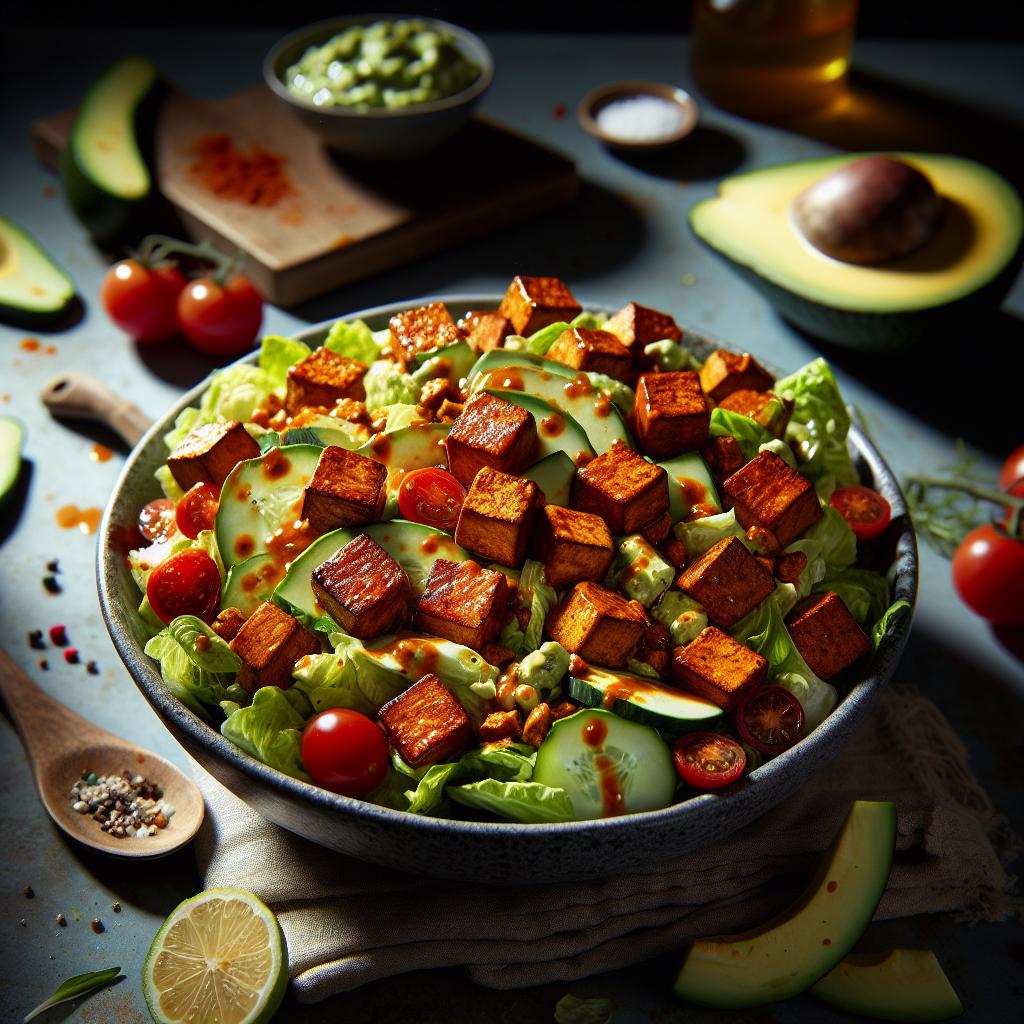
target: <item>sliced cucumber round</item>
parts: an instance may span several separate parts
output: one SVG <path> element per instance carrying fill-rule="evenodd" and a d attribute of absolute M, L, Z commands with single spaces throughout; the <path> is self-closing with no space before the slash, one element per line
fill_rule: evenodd
<path fill-rule="evenodd" d="M 425 423 L 402 428 L 392 433 L 382 433 L 376 435 L 356 449 L 356 453 L 372 459 L 388 468 L 388 485 L 393 486 L 396 475 L 415 469 L 446 464 L 446 452 L 444 442 L 451 428 L 451 424 Z"/>
<path fill-rule="evenodd" d="M 247 617 L 253 613 L 259 605 L 268 600 L 281 579 L 283 569 L 269 553 L 259 553 L 233 566 L 228 571 L 223 590 L 221 604 L 222 608 L 236 607 Z"/>
<path fill-rule="evenodd" d="M 584 430 L 569 413 L 555 407 L 549 402 L 530 394 L 517 391 L 486 387 L 486 392 L 526 409 L 534 416 L 539 439 L 538 461 L 557 451 L 564 451 L 577 465 L 581 459 L 587 461 L 595 455 L 595 450 Z"/>
<path fill-rule="evenodd" d="M 394 520 L 389 522 L 372 524 L 364 528 L 363 532 L 388 552 L 406 570 L 414 595 L 421 594 L 434 561 L 440 558 L 456 562 L 468 560 L 472 557 L 469 552 L 458 545 L 448 534 L 423 524 L 402 520 Z"/>
<path fill-rule="evenodd" d="M 698 452 L 690 452 L 657 464 L 667 471 L 670 506 L 670 513 L 673 523 L 689 520 L 692 507 L 696 505 L 704 506 L 708 511 L 704 514 L 716 514 L 722 511 L 721 501 L 711 474 L 703 457 Z"/>
<path fill-rule="evenodd" d="M 570 505 L 572 483 L 575 476 L 576 467 L 571 458 L 562 450 L 550 454 L 534 464 L 521 474 L 523 478 L 535 482 L 544 492 L 546 503 L 566 507 Z"/>
<path fill-rule="evenodd" d="M 354 531 L 342 528 L 330 532 L 320 537 L 292 562 L 284 579 L 273 590 L 272 601 L 290 614 L 315 620 L 324 613 L 318 609 L 311 585 L 311 577 L 314 570 L 330 558 L 357 535 Z"/>
<path fill-rule="evenodd" d="M 495 369 L 514 367 L 528 367 L 542 369 L 570 380 L 576 376 L 577 371 L 563 364 L 547 359 L 524 350 L 514 350 L 502 348 L 496 348 L 481 355 L 468 373 L 468 380 L 471 386 L 479 374 Z"/>
<path fill-rule="evenodd" d="M 663 808 L 673 803 L 677 777 L 669 748 L 654 728 L 625 720 L 606 710 L 587 709 L 565 717 L 554 724 L 538 751 L 532 781 L 567 791 L 576 821 Z"/>

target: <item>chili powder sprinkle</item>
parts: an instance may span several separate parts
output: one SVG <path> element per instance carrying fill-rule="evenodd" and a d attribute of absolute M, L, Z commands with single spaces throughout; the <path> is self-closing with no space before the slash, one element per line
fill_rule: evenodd
<path fill-rule="evenodd" d="M 222 198 L 257 207 L 273 207 L 282 199 L 296 191 L 283 166 L 287 158 L 256 145 L 247 150 L 240 149 L 228 134 L 214 134 L 200 138 L 191 149 L 196 158 L 189 168 L 190 172 L 206 189 Z"/>

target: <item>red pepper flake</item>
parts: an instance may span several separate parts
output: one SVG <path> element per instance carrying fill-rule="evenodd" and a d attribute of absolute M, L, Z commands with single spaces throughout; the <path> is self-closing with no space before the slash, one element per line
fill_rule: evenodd
<path fill-rule="evenodd" d="M 838 883 L 834 880 L 830 880 L 827 884 L 827 892 L 831 893 L 836 891 L 838 887 Z"/>
<path fill-rule="evenodd" d="M 559 120 L 564 119 L 567 113 L 566 107 L 562 104 L 557 104 L 552 111 L 552 115 L 554 119 Z"/>
<path fill-rule="evenodd" d="M 91 660 L 86 663 L 86 671 L 91 675 L 98 675 L 100 670 L 98 665 L 95 660 Z"/>
<path fill-rule="evenodd" d="M 41 342 L 36 337 L 25 337 L 19 344 L 19 348 L 28 352 L 37 352 L 41 347 Z"/>
<path fill-rule="evenodd" d="M 191 148 L 196 157 L 188 170 L 208 190 L 224 199 L 240 202 L 255 207 L 274 207 L 281 199 L 297 191 L 283 168 L 286 158 L 256 145 L 248 150 L 239 149 L 229 135 L 221 133 L 201 137 Z"/>
<path fill-rule="evenodd" d="M 63 656 L 66 663 L 71 664 L 76 664 L 80 661 L 78 649 L 73 647 L 68 647 L 64 652 Z"/>
<path fill-rule="evenodd" d="M 46 644 L 44 640 L 42 631 L 38 629 L 36 629 L 29 631 L 28 638 L 29 646 L 34 649 L 41 650 L 46 649 Z"/>
<path fill-rule="evenodd" d="M 68 642 L 65 625 L 52 625 L 49 629 L 49 636 L 52 643 L 56 646 L 61 647 L 65 647 Z"/>
<path fill-rule="evenodd" d="M 824 938 L 822 941 L 822 945 L 825 946 L 829 946 L 832 944 L 832 940 L 829 938 Z"/>

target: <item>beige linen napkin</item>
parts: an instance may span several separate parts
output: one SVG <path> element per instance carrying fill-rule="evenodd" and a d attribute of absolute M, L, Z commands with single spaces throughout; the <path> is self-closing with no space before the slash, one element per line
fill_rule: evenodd
<path fill-rule="evenodd" d="M 196 848 L 206 887 L 229 885 L 251 890 L 276 911 L 287 940 L 292 981 L 298 1000 L 313 1002 L 377 979 L 419 969 L 464 965 L 475 982 L 493 988 L 512 988 L 575 979 L 642 961 L 698 937 L 746 928 L 764 921 L 828 846 L 853 799 L 892 799 L 898 807 L 897 857 L 876 920 L 949 910 L 973 920 L 994 920 L 1009 913 L 1008 880 L 995 847 L 1009 842 L 1008 831 L 970 774 L 965 751 L 936 707 L 920 696 L 887 692 L 874 715 L 833 764 L 789 800 L 721 843 L 652 868 L 595 881 L 529 885 L 529 865 L 523 864 L 523 887 L 511 889 L 438 881 L 365 864 L 324 849 L 265 821 L 206 774 L 200 778 L 209 813 Z"/>

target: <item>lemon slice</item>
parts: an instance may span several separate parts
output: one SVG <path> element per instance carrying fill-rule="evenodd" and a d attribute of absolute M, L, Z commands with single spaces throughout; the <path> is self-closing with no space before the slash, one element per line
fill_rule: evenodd
<path fill-rule="evenodd" d="M 181 903 L 166 920 L 151 945 L 143 970 L 143 990 L 153 1019 L 161 1024 L 261 1024 L 270 1020 L 282 1000 L 287 984 L 287 962 L 278 922 L 270 909 L 248 892 L 230 888 L 209 889 Z"/>

